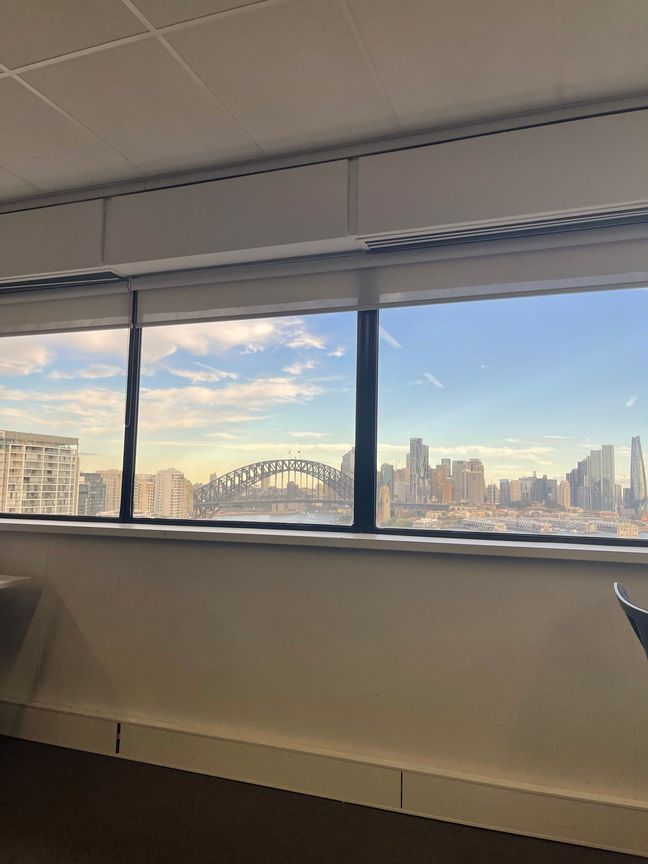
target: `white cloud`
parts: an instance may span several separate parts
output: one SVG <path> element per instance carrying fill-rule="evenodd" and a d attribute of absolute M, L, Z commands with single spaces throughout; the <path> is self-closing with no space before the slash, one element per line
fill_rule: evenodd
<path fill-rule="evenodd" d="M 559 435 L 543 435 L 542 437 L 543 439 L 554 440 L 572 440 L 571 436 Z"/>
<path fill-rule="evenodd" d="M 198 386 L 190 386 L 182 388 L 153 388 L 143 390 L 141 396 L 141 424 L 143 428 L 179 428 L 194 429 L 211 427 L 220 422 L 232 423 L 261 419 L 259 415 L 272 406 L 289 403 L 307 402 L 322 392 L 321 388 L 312 382 L 305 382 L 293 377 L 271 377 L 232 383 L 217 389 Z"/>
<path fill-rule="evenodd" d="M 402 345 L 383 327 L 379 325 L 379 337 L 387 344 L 391 347 L 397 349 L 401 349 Z"/>
<path fill-rule="evenodd" d="M 328 357 L 340 358 L 346 355 L 347 351 L 346 347 L 342 346 L 338 346 L 333 350 L 327 353 Z"/>
<path fill-rule="evenodd" d="M 305 362 L 296 361 L 288 366 L 283 367 L 283 371 L 291 375 L 301 375 L 306 371 L 315 368 L 318 364 L 313 360 Z"/>
<path fill-rule="evenodd" d="M 330 433 L 325 432 L 309 431 L 302 431 L 300 432 L 290 432 L 289 435 L 296 438 L 303 439 L 307 438 L 312 439 L 319 439 L 327 437 L 330 437 Z"/>
<path fill-rule="evenodd" d="M 303 330 L 295 334 L 287 343 L 288 347 L 295 349 L 310 349 L 312 348 L 320 350 L 325 348 L 326 344 L 324 337 Z"/>
<path fill-rule="evenodd" d="M 188 379 L 193 383 L 213 383 L 228 379 L 233 380 L 238 378 L 237 374 L 232 372 L 227 372 L 207 365 L 202 363 L 196 362 L 194 365 L 202 368 L 194 369 L 189 369 L 169 368 L 168 371 L 175 376 Z"/>
<path fill-rule="evenodd" d="M 625 402 L 625 407 L 628 408 L 633 407 L 636 403 L 638 399 L 638 395 L 636 394 L 632 394 L 628 399 L 626 403 Z"/>
<path fill-rule="evenodd" d="M 15 338 L 0 339 L 0 377 L 9 377 L 26 376 L 43 371 L 50 363 L 52 359 L 52 353 L 38 337 L 27 336 Z"/>
<path fill-rule="evenodd" d="M 325 348 L 325 339 L 309 332 L 301 318 L 277 318 L 273 319 L 253 319 L 237 321 L 221 321 L 184 325 L 175 325 L 147 328 L 143 336 L 142 352 L 144 364 L 152 364 L 181 350 L 186 351 L 194 356 L 206 356 L 236 349 L 243 353 L 256 353 L 272 346 L 284 345 L 293 348 Z"/>
<path fill-rule="evenodd" d="M 422 374 L 425 379 L 436 387 L 444 390 L 444 385 L 440 382 L 438 378 L 437 378 L 429 372 L 423 372 Z"/>

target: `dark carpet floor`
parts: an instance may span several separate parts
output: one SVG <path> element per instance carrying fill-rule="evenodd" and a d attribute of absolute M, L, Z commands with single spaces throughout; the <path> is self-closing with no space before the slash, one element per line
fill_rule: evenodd
<path fill-rule="evenodd" d="M 646 859 L 457 825 L 315 798 L 251 785 L 0 737 L 0 864 L 212 864 L 401 864 L 586 864 L 628 864 Z"/>

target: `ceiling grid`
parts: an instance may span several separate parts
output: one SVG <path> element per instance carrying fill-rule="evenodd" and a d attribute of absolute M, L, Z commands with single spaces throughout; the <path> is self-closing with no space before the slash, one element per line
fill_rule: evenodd
<path fill-rule="evenodd" d="M 248 163 L 515 115 L 648 94 L 648 5 L 645 0 L 467 0 L 461 2 L 418 0 L 67 0 L 45 5 L 40 0 L 0 1 L 0 201 L 27 201 L 41 195 Z"/>

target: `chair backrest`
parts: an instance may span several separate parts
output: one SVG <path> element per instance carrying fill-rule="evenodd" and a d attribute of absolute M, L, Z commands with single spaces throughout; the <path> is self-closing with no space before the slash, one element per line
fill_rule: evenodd
<path fill-rule="evenodd" d="M 621 607 L 625 613 L 631 626 L 642 645 L 648 658 L 648 610 L 645 610 L 633 604 L 628 595 L 622 583 L 614 582 L 614 590 Z"/>

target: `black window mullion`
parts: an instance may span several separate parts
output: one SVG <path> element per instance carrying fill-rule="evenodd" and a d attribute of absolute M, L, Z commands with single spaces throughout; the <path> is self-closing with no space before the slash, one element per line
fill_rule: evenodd
<path fill-rule="evenodd" d="M 133 514 L 136 458 L 137 430 L 139 399 L 141 355 L 141 328 L 138 324 L 137 317 L 138 297 L 137 292 L 133 292 L 132 297 L 127 381 L 122 479 L 119 522 L 126 522 L 131 521 Z"/>
<path fill-rule="evenodd" d="M 358 312 L 357 341 L 356 407 L 356 432 L 354 482 L 354 531 L 368 533 L 375 532 L 376 526 L 377 426 L 378 346 L 378 312 L 374 310 Z"/>

